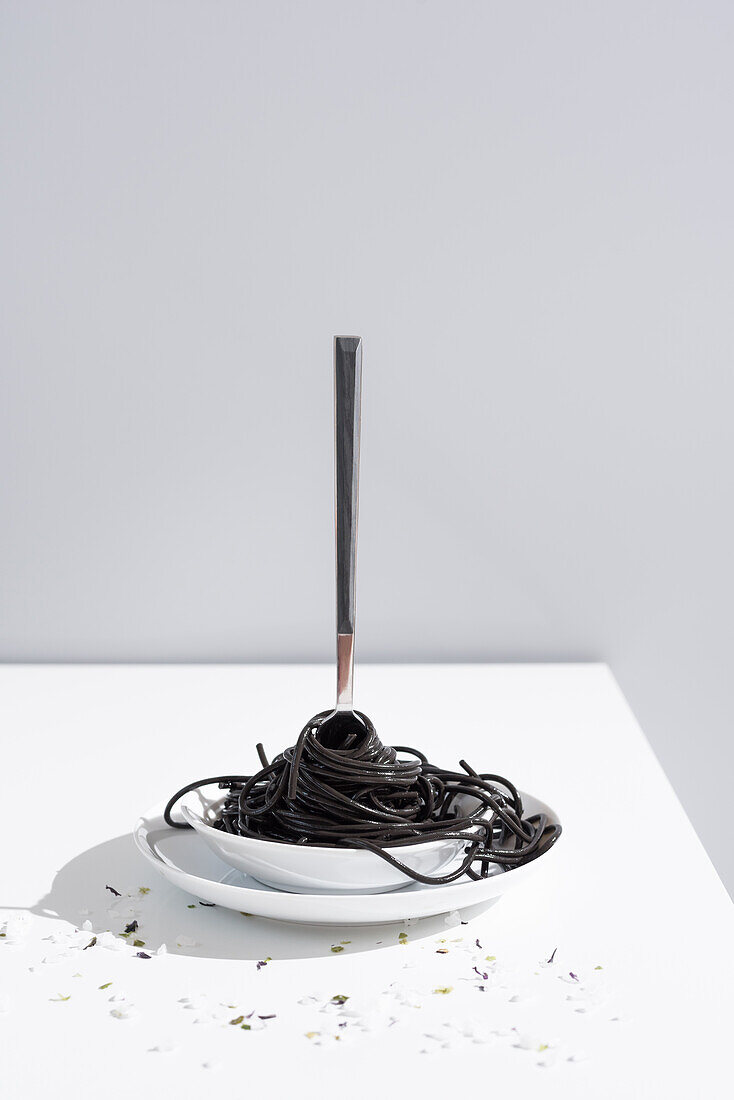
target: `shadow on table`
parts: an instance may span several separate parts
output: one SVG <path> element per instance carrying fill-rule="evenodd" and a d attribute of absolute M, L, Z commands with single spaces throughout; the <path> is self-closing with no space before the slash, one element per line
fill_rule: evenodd
<path fill-rule="evenodd" d="M 127 907 L 135 911 L 126 918 L 138 920 L 137 937 L 144 941 L 146 951 L 154 952 L 164 943 L 169 953 L 189 957 L 238 960 L 332 958 L 336 966 L 343 954 L 331 952 L 332 946 L 343 946 L 345 953 L 371 951 L 398 944 L 398 933 L 406 931 L 406 922 L 367 926 L 321 926 L 297 924 L 245 915 L 217 906 L 204 906 L 195 898 L 152 874 L 135 847 L 131 834 L 118 836 L 79 854 L 58 871 L 47 895 L 28 911 L 39 915 L 59 918 L 77 927 L 89 919 L 95 932 L 123 932 Z M 470 930 L 459 925 L 447 926 L 445 914 L 409 922 L 408 934 L 411 941 L 441 934 L 448 939 L 470 934 Z M 461 911 L 463 922 L 489 909 L 499 899 L 495 898 Z M 179 946 L 176 940 L 194 941 L 194 946 Z M 121 897 L 115 897 L 107 887 L 120 891 Z"/>

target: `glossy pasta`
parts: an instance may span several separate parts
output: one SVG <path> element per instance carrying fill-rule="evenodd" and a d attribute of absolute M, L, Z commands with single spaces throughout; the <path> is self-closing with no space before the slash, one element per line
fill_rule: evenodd
<path fill-rule="evenodd" d="M 450 882 L 465 874 L 474 879 L 486 877 L 494 864 L 506 869 L 528 862 L 547 850 L 559 836 L 562 828 L 539 813 L 525 818 L 520 794 L 509 780 L 491 773 L 478 773 L 462 759 L 459 772 L 432 765 L 420 751 L 403 746 L 389 747 L 382 744 L 371 721 L 361 712 L 355 712 L 364 725 L 364 733 L 351 733 L 336 747 L 330 746 L 328 736 L 320 737 L 320 727 L 330 712 L 324 711 L 308 721 L 295 744 L 269 762 L 261 745 L 256 746 L 262 767 L 253 775 L 229 775 L 201 779 L 182 788 L 171 798 L 163 814 L 169 826 L 180 828 L 191 827 L 172 818 L 172 810 L 183 795 L 202 786 L 216 783 L 228 792 L 215 827 L 237 835 L 285 843 L 368 849 L 419 882 L 438 885 Z M 400 847 L 442 839 L 461 839 L 467 843 L 459 866 L 443 876 L 424 876 L 400 861 Z"/>

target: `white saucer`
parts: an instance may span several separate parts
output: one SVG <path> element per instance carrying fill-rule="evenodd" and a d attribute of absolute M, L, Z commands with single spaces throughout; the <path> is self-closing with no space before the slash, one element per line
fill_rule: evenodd
<path fill-rule="evenodd" d="M 276 890 L 223 863 L 194 830 L 176 830 L 167 826 L 163 818 L 164 801 L 142 816 L 133 830 L 134 841 L 142 855 L 170 882 L 200 899 L 238 911 L 279 920 L 310 924 L 377 924 L 436 915 L 473 906 L 497 897 L 528 879 L 552 856 L 557 844 L 536 860 L 504 872 L 498 869 L 486 879 L 474 881 L 465 876 L 447 886 L 431 886 L 415 883 L 396 891 L 374 894 L 298 894 Z M 533 797 L 522 794 L 526 815 L 544 812 L 552 823 L 558 822 L 558 817 L 548 806 Z"/>

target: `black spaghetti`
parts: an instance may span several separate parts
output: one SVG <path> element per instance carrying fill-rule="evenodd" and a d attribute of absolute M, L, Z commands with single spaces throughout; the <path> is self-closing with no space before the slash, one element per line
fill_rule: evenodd
<path fill-rule="evenodd" d="M 418 750 L 402 746 L 388 747 L 382 744 L 371 721 L 362 712 L 355 712 L 364 724 L 364 734 L 351 733 L 338 747 L 330 747 L 328 737 L 319 738 L 320 727 L 330 712 L 325 711 L 310 719 L 294 745 L 269 762 L 261 744 L 256 747 L 263 768 L 251 776 L 231 775 L 201 779 L 182 788 L 169 801 L 163 813 L 167 824 L 178 829 L 191 827 L 171 817 L 176 803 L 188 792 L 215 783 L 228 792 L 214 827 L 238 835 L 291 844 L 367 849 L 418 882 L 435 885 L 448 883 L 466 874 L 473 879 L 487 877 L 493 864 L 508 869 L 527 862 L 547 851 L 561 833 L 561 825 L 550 822 L 543 813 L 524 816 L 520 794 L 508 779 L 489 773 L 478 773 L 462 759 L 460 773 L 435 766 Z M 451 839 L 466 842 L 461 864 L 445 875 L 425 876 L 411 869 L 397 857 L 401 846 Z"/>

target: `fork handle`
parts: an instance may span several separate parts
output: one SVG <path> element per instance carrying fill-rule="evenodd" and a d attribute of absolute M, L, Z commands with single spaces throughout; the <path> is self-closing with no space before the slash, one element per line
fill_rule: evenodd
<path fill-rule="evenodd" d="M 335 416 L 335 519 L 336 541 L 336 616 L 337 638 L 337 710 L 351 710 L 353 701 L 353 673 L 355 618 L 356 546 L 357 536 L 359 464 L 360 451 L 362 342 L 360 337 L 336 336 L 334 342 Z"/>

